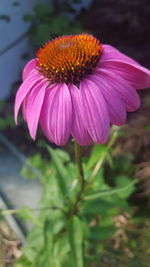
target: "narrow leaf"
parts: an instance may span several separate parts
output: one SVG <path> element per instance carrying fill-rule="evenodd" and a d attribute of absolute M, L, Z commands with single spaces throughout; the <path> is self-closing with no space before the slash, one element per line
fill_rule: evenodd
<path fill-rule="evenodd" d="M 100 161 L 100 158 L 106 154 L 108 150 L 107 146 L 101 145 L 96 145 L 93 149 L 87 165 L 88 169 L 92 168 L 96 164 L 99 159 Z"/>
<path fill-rule="evenodd" d="M 48 220 L 46 220 L 44 226 L 43 232 L 44 236 L 44 245 L 41 251 L 38 255 L 36 259 L 36 267 L 54 267 L 53 260 L 54 260 L 53 255 L 54 236 L 53 233 L 53 227 L 50 221 Z"/>
<path fill-rule="evenodd" d="M 91 228 L 90 239 L 94 240 L 95 241 L 102 241 L 108 238 L 113 237 L 111 236 L 115 233 L 116 229 L 114 226 L 100 227 L 102 226 L 95 226 Z"/>
<path fill-rule="evenodd" d="M 19 211 L 20 216 L 25 220 L 29 220 L 34 224 L 40 227 L 42 227 L 42 223 L 40 221 L 30 208 L 26 206 L 23 206 Z"/>
<path fill-rule="evenodd" d="M 70 161 L 70 157 L 68 153 L 65 151 L 61 149 L 55 149 L 56 153 L 63 163 L 68 162 Z"/>
<path fill-rule="evenodd" d="M 77 216 L 73 216 L 70 220 L 69 224 L 68 225 L 68 235 L 71 248 L 72 252 L 73 260 L 73 266 L 76 267 L 82 267 L 84 266 L 83 261 L 83 234 L 82 225 L 80 220 Z"/>
<path fill-rule="evenodd" d="M 114 194 L 118 194 L 129 189 L 130 187 L 134 187 L 132 186 L 137 183 L 137 180 L 135 180 L 133 181 L 127 185 L 123 187 L 115 189 L 108 190 L 104 190 L 88 195 L 84 196 L 84 200 L 90 200 L 102 197 L 103 196 L 109 196 Z"/>
<path fill-rule="evenodd" d="M 119 175 L 116 179 L 116 186 L 117 188 L 121 187 L 125 187 L 126 186 L 131 182 L 131 178 L 125 175 Z M 124 191 L 118 193 L 119 197 L 122 198 L 127 198 L 134 192 L 135 188 L 134 184 L 132 184 L 128 190 L 124 190 Z"/>
<path fill-rule="evenodd" d="M 62 163 L 61 159 L 58 155 L 58 153 L 54 152 L 56 151 L 51 148 L 52 147 L 47 146 L 47 148 L 50 154 L 55 167 L 58 175 L 57 175 L 59 187 L 63 195 L 66 195 L 67 193 L 66 183 L 65 182 L 68 176 L 68 173 L 66 169 Z"/>

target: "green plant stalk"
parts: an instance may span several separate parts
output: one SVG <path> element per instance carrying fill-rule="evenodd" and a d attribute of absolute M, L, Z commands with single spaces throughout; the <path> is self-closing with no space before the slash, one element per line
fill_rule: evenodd
<path fill-rule="evenodd" d="M 65 210 L 63 210 L 63 208 L 55 206 L 50 206 L 48 207 L 34 208 L 30 208 L 33 212 L 35 211 L 48 210 L 50 209 L 55 210 L 59 210 L 63 212 L 65 215 Z M 1 210 L 0 208 L 0 215 L 5 215 L 14 214 L 18 214 L 20 213 L 20 209 L 9 209 Z"/>
<path fill-rule="evenodd" d="M 104 152 L 102 156 L 97 163 L 92 173 L 88 184 L 87 183 L 87 188 L 91 187 L 91 186 L 93 183 L 94 179 L 102 165 L 107 155 L 108 151 L 107 151 L 105 152 Z M 117 136 L 117 132 L 115 132 L 112 136 L 112 137 L 109 142 L 107 148 L 108 146 L 108 150 L 109 149 L 112 147 L 116 140 Z"/>

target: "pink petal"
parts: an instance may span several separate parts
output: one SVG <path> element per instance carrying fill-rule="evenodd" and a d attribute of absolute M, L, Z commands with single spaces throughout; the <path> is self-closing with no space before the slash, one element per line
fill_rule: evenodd
<path fill-rule="evenodd" d="M 107 107 L 109 111 L 110 118 L 110 122 L 113 124 L 118 125 L 118 126 L 124 124 L 126 120 L 126 111 L 125 106 L 119 95 L 117 91 L 116 92 L 103 76 L 103 75 L 98 74 L 100 75 L 89 75 L 88 77 L 89 79 L 94 81 L 98 86 L 101 92 L 102 93 L 106 103 L 107 103 Z"/>
<path fill-rule="evenodd" d="M 58 89 L 59 91 L 59 84 L 54 84 L 50 86 L 49 86 L 46 91 L 40 116 L 40 125 L 45 135 L 51 143 L 52 141 L 53 143 L 53 135 L 50 130 L 50 124 L 51 116 L 50 109 L 53 103 L 51 102 L 54 101 L 55 96 L 57 92 Z"/>
<path fill-rule="evenodd" d="M 57 84 L 50 87 L 52 88 L 47 88 L 41 113 L 40 119 L 40 123 L 43 131 L 49 140 L 60 146 L 65 144 L 70 136 L 72 123 L 72 106 L 70 93 L 66 84 Z"/>
<path fill-rule="evenodd" d="M 111 46 L 112 45 L 105 45 L 107 44 L 103 45 L 103 52 L 101 57 L 100 62 L 104 62 L 108 60 L 114 61 L 116 60 L 120 60 L 128 63 L 131 62 L 129 63 L 134 63 L 139 65 L 136 61 L 129 57 L 124 54 L 117 49 Z"/>
<path fill-rule="evenodd" d="M 17 119 L 19 110 L 22 103 L 25 98 L 32 88 L 34 86 L 44 78 L 41 75 L 37 74 L 33 74 L 33 75 L 28 77 L 22 84 L 18 90 L 16 95 L 15 102 L 15 121 L 17 125 Z"/>
<path fill-rule="evenodd" d="M 23 118 L 26 122 L 26 109 L 27 101 L 27 97 L 23 100 L 22 104 L 22 108 Z"/>
<path fill-rule="evenodd" d="M 137 89 L 141 89 L 148 88 L 150 85 L 150 70 L 147 69 L 143 67 L 138 63 L 132 59 L 123 54 L 116 49 L 110 46 L 106 45 L 104 45 L 104 50 L 99 62 L 97 66 L 97 70 L 98 69 L 106 68 L 119 75 L 123 78 L 128 81 Z"/>
<path fill-rule="evenodd" d="M 48 86 L 49 82 L 43 82 L 43 81 L 39 83 L 34 87 L 25 100 L 26 100 L 25 105 L 25 116 L 28 126 L 30 134 L 33 139 L 35 139 L 38 125 L 40 115 L 43 102 L 45 94 L 46 88 Z"/>
<path fill-rule="evenodd" d="M 109 85 L 117 92 L 124 103 L 127 110 L 131 112 L 137 110 L 140 106 L 140 100 L 139 96 L 134 88 L 130 84 L 128 81 L 126 81 L 121 77 L 115 73 L 103 68 L 98 72 L 101 76 L 102 75 Z"/>
<path fill-rule="evenodd" d="M 95 83 L 87 79 L 85 79 L 80 82 L 80 87 L 82 102 L 83 103 L 84 119 L 86 126 L 87 129 L 92 139 L 95 143 L 102 143 L 106 142 L 107 139 L 109 134 L 109 127 L 110 121 L 106 103 L 101 92 L 98 87 Z"/>
<path fill-rule="evenodd" d="M 143 67 L 139 66 L 133 66 L 133 65 L 122 62 L 117 61 L 115 62 L 109 62 L 107 61 L 100 67 L 105 68 L 105 67 L 111 70 L 115 73 L 119 75 L 126 80 L 131 83 L 132 87 L 133 85 L 135 89 L 144 89 L 149 87 L 150 85 L 150 74 L 143 70 Z"/>
<path fill-rule="evenodd" d="M 69 88 L 71 96 L 73 112 L 73 117 L 71 134 L 80 145 L 88 145 L 92 141 L 90 137 L 86 128 L 85 129 L 83 114 L 83 108 L 81 100 L 81 94 L 79 89 L 73 84 L 72 84 L 68 86 L 70 87 Z"/>
<path fill-rule="evenodd" d="M 36 67 L 37 63 L 37 59 L 33 59 L 29 61 L 25 66 L 23 70 L 22 77 L 23 81 L 27 78 L 30 72 Z"/>

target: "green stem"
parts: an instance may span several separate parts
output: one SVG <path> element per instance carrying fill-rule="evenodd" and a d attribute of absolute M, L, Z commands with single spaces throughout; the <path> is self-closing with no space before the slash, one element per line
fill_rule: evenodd
<path fill-rule="evenodd" d="M 107 155 L 108 151 L 104 152 L 103 154 L 97 163 L 92 173 L 89 181 L 87 185 L 87 188 L 85 189 L 89 189 L 93 183 L 95 178 L 95 177 L 99 171 Z M 114 132 L 114 135 L 113 133 L 112 137 L 109 142 L 107 146 L 109 150 L 111 147 L 112 147 L 116 140 L 117 136 L 117 132 Z"/>
<path fill-rule="evenodd" d="M 50 206 L 48 207 L 34 208 L 30 208 L 29 206 L 30 210 L 34 211 L 49 210 L 49 209 L 56 210 L 60 210 L 64 213 L 66 212 L 60 207 L 54 206 Z M 6 210 L 0 209 L 0 215 L 4 215 L 15 214 L 20 213 L 21 209 L 4 209 Z"/>
<path fill-rule="evenodd" d="M 80 176 L 78 176 L 81 187 L 81 191 L 83 191 L 85 183 L 84 174 L 82 163 L 82 151 L 80 145 L 75 141 L 74 147 L 75 155 L 75 159 L 77 164 L 79 175 Z"/>

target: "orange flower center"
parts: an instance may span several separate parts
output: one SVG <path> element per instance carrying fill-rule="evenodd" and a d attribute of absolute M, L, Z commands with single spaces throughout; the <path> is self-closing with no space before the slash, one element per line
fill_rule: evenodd
<path fill-rule="evenodd" d="M 43 46 L 45 47 L 40 48 L 37 53 L 38 65 L 38 70 L 53 83 L 59 83 L 64 82 L 68 83 L 73 82 L 75 83 L 80 81 L 85 74 L 90 74 L 93 70 L 98 62 L 102 53 L 102 46 L 98 40 L 91 35 L 87 34 L 80 34 L 74 35 L 63 36 L 50 41 Z"/>

